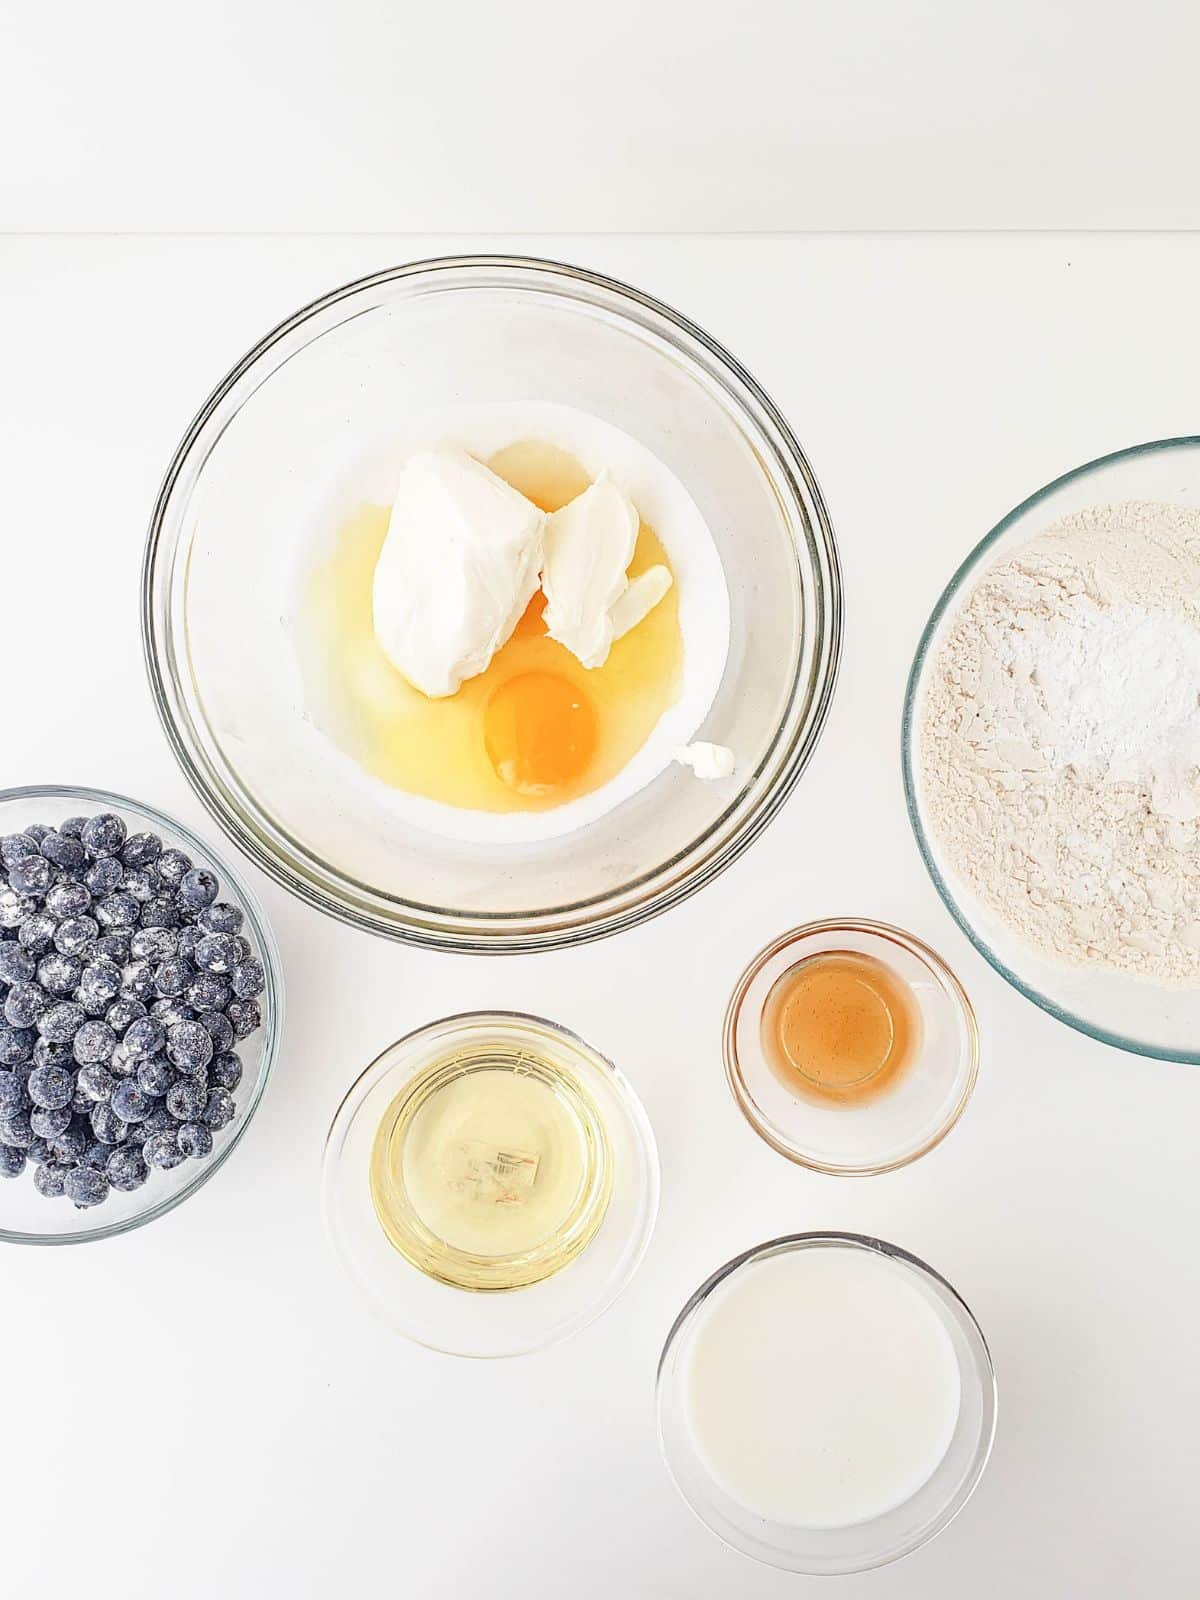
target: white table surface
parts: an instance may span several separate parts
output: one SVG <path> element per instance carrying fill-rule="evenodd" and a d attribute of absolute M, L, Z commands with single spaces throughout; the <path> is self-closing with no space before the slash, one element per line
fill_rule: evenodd
<path fill-rule="evenodd" d="M 0 228 L 61 231 L 717 230 L 848 228 L 1197 228 L 1200 219 L 1194 156 L 1200 136 L 1200 9 L 1193 0 L 917 0 L 753 0 L 736 6 L 707 0 L 452 0 L 210 0 L 199 7 L 140 0 L 8 0 L 0 8 Z"/>
<path fill-rule="evenodd" d="M 699 1281 L 734 1252 L 781 1231 L 831 1227 L 880 1234 L 921 1255 L 955 1283 L 981 1320 L 998 1368 L 1001 1419 L 992 1462 L 972 1503 L 940 1540 L 892 1568 L 829 1586 L 845 1599 L 1192 1596 L 1198 1445 L 1196 1185 L 1200 1071 L 1128 1057 L 1068 1031 L 1010 992 L 960 936 L 923 872 L 904 814 L 896 750 L 903 683 L 916 637 L 940 585 L 969 546 L 1018 499 L 1060 471 L 1120 445 L 1200 428 L 1200 239 L 1137 237 L 545 238 L 540 250 L 622 275 L 684 309 L 737 352 L 790 416 L 827 495 L 845 564 L 847 628 L 842 678 L 826 733 L 798 792 L 747 856 L 693 901 L 646 927 L 589 949 L 502 961 L 426 954 L 355 933 L 308 910 L 251 869 L 281 942 L 289 990 L 285 1040 L 265 1103 L 231 1163 L 180 1211 L 130 1237 L 65 1252 L 9 1247 L 0 1259 L 2 1589 L 113 1600 L 355 1596 L 771 1597 L 820 1589 L 729 1553 L 692 1518 L 658 1460 L 652 1399 L 655 1359 L 676 1310 Z M 142 670 L 136 595 L 142 539 L 160 474 L 195 406 L 266 326 L 329 286 L 394 261 L 505 240 L 331 237 L 215 240 L 0 239 L 0 454 L 4 495 L 0 597 L 0 779 L 85 782 L 141 796 L 215 836 L 160 736 Z M 601 1322 L 543 1355 L 489 1365 L 457 1361 L 410 1347 L 370 1318 L 323 1240 L 317 1200 L 321 1142 L 343 1089 L 379 1047 L 425 1019 L 488 1004 L 530 1009 L 566 1022 L 622 1064 L 642 1094 L 661 1143 L 661 1220 L 639 1277 Z M 978 1008 L 985 1054 L 975 1101 L 948 1141 L 910 1169 L 885 1177 L 841 1181 L 793 1169 L 753 1136 L 727 1096 L 718 1035 L 726 993 L 747 956 L 787 924 L 840 911 L 890 918 L 929 938 L 959 970 Z"/>

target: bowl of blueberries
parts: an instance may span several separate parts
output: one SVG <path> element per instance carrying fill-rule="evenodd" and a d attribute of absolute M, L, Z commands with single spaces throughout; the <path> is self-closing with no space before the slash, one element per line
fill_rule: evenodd
<path fill-rule="evenodd" d="M 197 1190 L 233 1152 L 260 1102 L 277 1048 L 283 1001 L 278 952 L 262 911 L 238 874 L 195 834 L 150 807 L 118 795 L 78 788 L 30 787 L 0 791 L 0 1241 L 45 1244 L 77 1243 L 113 1236 L 161 1216 Z"/>

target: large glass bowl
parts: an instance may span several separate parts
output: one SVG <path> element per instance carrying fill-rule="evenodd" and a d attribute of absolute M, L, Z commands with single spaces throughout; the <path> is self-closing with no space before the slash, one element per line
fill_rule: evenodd
<path fill-rule="evenodd" d="M 153 516 L 146 553 L 143 604 L 145 650 L 155 699 L 174 750 L 203 803 L 238 846 L 282 883 L 316 907 L 364 928 L 427 946 L 475 951 L 526 950 L 577 943 L 636 924 L 685 898 L 730 864 L 778 810 L 812 754 L 830 703 L 842 634 L 840 581 L 832 528 L 812 472 L 781 415 L 735 359 L 681 315 L 633 289 L 580 269 L 529 259 L 476 257 L 404 265 L 335 290 L 277 327 L 231 371 L 200 410 L 168 471 Z M 338 480 L 340 495 L 397 424 L 443 406 L 493 402 L 569 404 L 621 428 L 660 458 L 690 492 L 714 535 L 731 601 L 730 649 L 721 685 L 697 737 L 732 746 L 739 765 L 734 781 L 704 784 L 675 764 L 599 821 L 554 841 L 487 847 L 435 837 L 349 795 L 296 717 L 255 726 L 256 670 L 242 660 L 255 629 L 276 629 L 281 656 L 288 645 L 266 580 Z"/>
<path fill-rule="evenodd" d="M 110 811 L 121 817 L 130 833 L 147 830 L 158 834 L 167 846 L 180 849 L 214 873 L 221 883 L 220 898 L 238 907 L 245 916 L 244 932 L 262 962 L 267 982 L 259 1002 L 263 1021 L 258 1031 L 236 1045 L 244 1073 L 234 1096 L 238 1112 L 228 1127 L 214 1135 L 214 1152 L 205 1160 L 188 1160 L 168 1171 L 153 1170 L 142 1187 L 130 1193 L 113 1190 L 102 1204 L 92 1209 L 75 1209 L 67 1198 L 45 1199 L 34 1187 L 30 1166 L 17 1178 L 0 1180 L 0 1241 L 45 1245 L 78 1244 L 115 1236 L 152 1221 L 180 1205 L 216 1174 L 244 1136 L 263 1095 L 280 1040 L 283 1011 L 283 987 L 279 955 L 274 937 L 256 897 L 226 859 L 185 826 L 143 803 L 105 791 L 76 787 L 33 786 L 0 791 L 0 837 L 37 822 L 56 824 L 71 816 Z"/>
<path fill-rule="evenodd" d="M 1103 968 L 1078 968 L 1050 960 L 1009 931 L 960 878 L 929 825 L 916 742 L 930 666 L 960 607 L 984 570 L 1061 518 L 1089 506 L 1129 500 L 1163 501 L 1190 507 L 1200 507 L 1200 437 L 1183 437 L 1148 443 L 1110 454 L 1061 476 L 1023 501 L 991 530 L 970 553 L 944 589 L 921 636 L 908 683 L 902 723 L 902 767 L 908 811 L 922 857 L 945 904 L 973 944 L 998 973 L 1028 999 L 1059 1020 L 1100 1041 L 1141 1055 L 1200 1064 L 1200 990 L 1160 985 Z"/>
<path fill-rule="evenodd" d="M 770 1566 L 808 1575 L 845 1574 L 882 1566 L 914 1551 L 945 1529 L 972 1496 L 990 1456 L 996 1424 L 996 1383 L 985 1337 L 966 1304 L 947 1281 L 916 1257 L 888 1242 L 846 1232 L 792 1234 L 769 1241 L 729 1261 L 700 1286 L 681 1310 L 667 1338 L 658 1367 L 656 1396 L 660 1445 L 677 1488 L 697 1517 L 729 1546 Z M 878 1263 L 878 1270 L 900 1272 L 936 1314 L 949 1337 L 960 1372 L 960 1409 L 946 1453 L 928 1480 L 904 1502 L 889 1511 L 857 1523 L 829 1528 L 796 1525 L 761 1514 L 734 1497 L 714 1476 L 694 1438 L 686 1404 L 689 1366 L 694 1336 L 730 1279 L 753 1272 L 758 1263 L 782 1253 L 829 1248 L 863 1250 Z"/>

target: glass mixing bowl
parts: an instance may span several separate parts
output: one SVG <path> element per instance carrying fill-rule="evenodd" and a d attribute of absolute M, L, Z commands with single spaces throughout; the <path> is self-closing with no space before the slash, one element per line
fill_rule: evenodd
<path fill-rule="evenodd" d="M 205 1160 L 187 1160 L 172 1170 L 153 1170 L 144 1184 L 132 1193 L 113 1190 L 102 1204 L 92 1209 L 75 1209 L 67 1198 L 46 1199 L 35 1190 L 30 1166 L 15 1179 L 0 1179 L 0 1241 L 46 1245 L 78 1244 L 118 1235 L 155 1220 L 186 1200 L 215 1175 L 243 1137 L 261 1101 L 277 1051 L 282 1028 L 283 990 L 279 953 L 261 906 L 238 872 L 208 844 L 184 826 L 143 803 L 105 791 L 74 787 L 31 786 L 0 792 L 0 836 L 16 833 L 32 823 L 56 824 L 71 816 L 110 811 L 121 817 L 130 833 L 147 830 L 158 834 L 167 846 L 185 851 L 197 865 L 208 866 L 221 882 L 220 898 L 240 908 L 245 918 L 244 931 L 263 965 L 267 984 L 259 1001 L 263 1019 L 259 1030 L 235 1046 L 243 1065 L 243 1077 L 234 1095 L 238 1112 L 228 1127 L 214 1135 L 214 1152 Z"/>
<path fill-rule="evenodd" d="M 638 291 L 580 269 L 535 260 L 479 257 L 412 263 L 339 288 L 278 326 L 232 370 L 202 407 L 169 469 L 152 518 L 143 579 L 143 639 L 154 696 L 173 748 L 203 803 L 240 849 L 307 902 L 360 927 L 423 945 L 472 951 L 527 950 L 573 944 L 636 924 L 680 901 L 730 865 L 778 810 L 812 754 L 830 703 L 842 635 L 840 577 L 831 525 L 812 471 L 776 407 L 731 356 L 684 317 Z M 655 454 L 691 492 L 717 544 L 731 603 L 730 649 L 722 681 L 697 737 L 733 747 L 738 765 L 734 781 L 705 784 L 673 763 L 640 792 L 579 832 L 536 844 L 470 845 L 418 830 L 337 776 L 300 716 L 270 716 L 246 640 L 274 629 L 280 673 L 289 648 L 268 580 L 333 492 L 351 493 L 398 423 L 445 406 L 485 402 L 563 403 L 620 427 Z"/>
<path fill-rule="evenodd" d="M 962 603 L 984 570 L 1064 516 L 1090 506 L 1128 500 L 1150 500 L 1200 508 L 1200 437 L 1184 437 L 1147 443 L 1105 456 L 1067 473 L 1031 495 L 1006 516 L 972 550 L 943 591 L 921 636 L 908 682 L 902 725 L 902 768 L 908 811 L 919 849 L 939 894 L 963 931 L 992 967 L 1025 997 L 1062 1022 L 1102 1042 L 1145 1056 L 1200 1064 L 1200 990 L 1160 985 L 1107 969 L 1074 967 L 1052 960 L 1017 937 L 970 890 L 941 847 L 928 820 L 916 739 L 931 665 Z"/>
<path fill-rule="evenodd" d="M 947 1281 L 915 1256 L 887 1242 L 850 1233 L 791 1234 L 757 1246 L 725 1264 L 694 1293 L 679 1314 L 666 1340 L 657 1375 L 657 1405 L 660 1446 L 675 1485 L 698 1518 L 729 1546 L 757 1560 L 788 1571 L 812 1575 L 846 1574 L 883 1566 L 915 1550 L 939 1534 L 963 1508 L 975 1490 L 990 1455 L 996 1424 L 996 1383 L 985 1337 L 966 1304 Z M 688 1413 L 688 1378 L 693 1339 L 714 1302 L 732 1278 L 753 1272 L 757 1264 L 780 1253 L 831 1248 L 862 1250 L 878 1261 L 880 1269 L 902 1273 L 937 1315 L 949 1337 L 960 1372 L 960 1407 L 954 1431 L 942 1460 L 924 1484 L 899 1506 L 864 1521 L 830 1528 L 798 1525 L 761 1514 L 734 1497 L 714 1476 L 696 1442 Z"/>
<path fill-rule="evenodd" d="M 580 1038 L 554 1023 L 520 1013 L 482 1012 L 449 1017 L 426 1025 L 387 1048 L 356 1080 L 339 1106 L 326 1143 L 323 1166 L 323 1206 L 327 1230 L 344 1267 L 369 1305 L 390 1327 L 415 1342 L 451 1355 L 479 1358 L 511 1357 L 543 1348 L 581 1329 L 605 1311 L 628 1284 L 646 1252 L 657 1215 L 660 1181 L 657 1151 L 652 1129 L 637 1094 L 614 1065 Z M 413 1263 L 384 1231 L 371 1191 L 372 1157 L 380 1127 L 398 1097 L 436 1063 L 454 1063 L 466 1071 L 500 1065 L 532 1071 L 548 1060 L 576 1081 L 604 1129 L 607 1192 L 599 1222 L 579 1251 L 548 1275 L 505 1288 L 501 1274 L 467 1287 L 443 1280 Z"/>

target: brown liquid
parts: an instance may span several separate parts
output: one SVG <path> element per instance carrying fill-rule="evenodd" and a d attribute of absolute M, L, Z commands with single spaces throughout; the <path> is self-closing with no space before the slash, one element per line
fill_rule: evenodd
<path fill-rule="evenodd" d="M 920 1016 L 910 988 L 892 969 L 870 955 L 834 951 L 813 956 L 786 971 L 772 987 L 763 1009 L 761 1031 L 763 1052 L 776 1076 L 793 1093 L 840 1104 L 863 1103 L 893 1086 L 915 1055 L 920 1033 Z"/>

